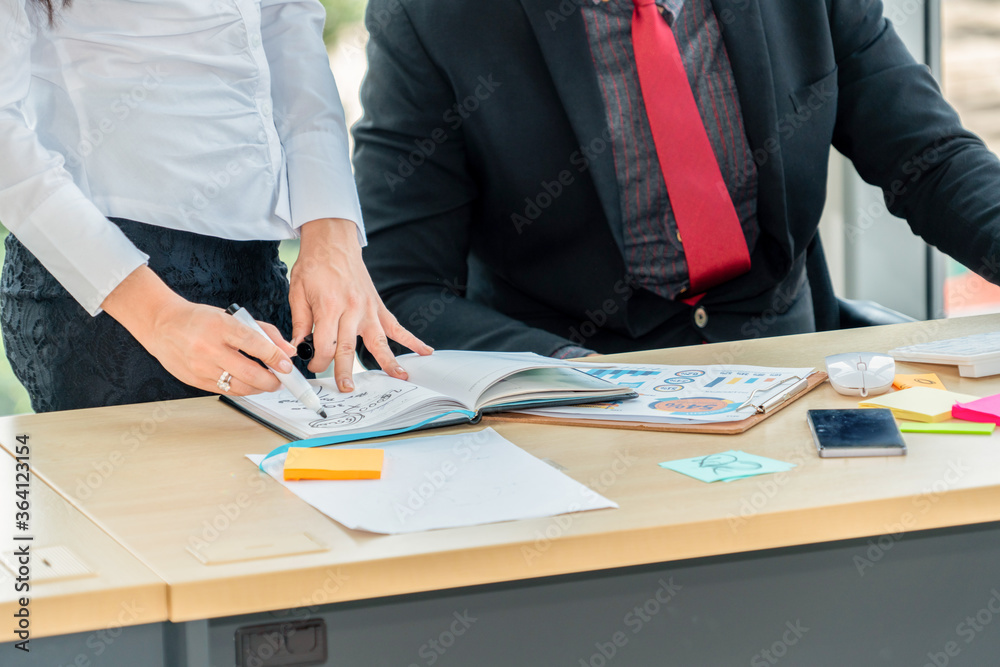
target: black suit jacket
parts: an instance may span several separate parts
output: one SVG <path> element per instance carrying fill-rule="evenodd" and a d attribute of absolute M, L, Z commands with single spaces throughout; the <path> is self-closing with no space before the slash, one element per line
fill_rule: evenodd
<path fill-rule="evenodd" d="M 701 337 L 710 341 L 786 333 L 812 328 L 810 286 L 803 269 L 824 204 L 830 145 L 851 159 L 864 179 L 883 188 L 892 213 L 907 219 L 915 233 L 991 279 L 1000 253 L 1000 164 L 977 137 L 963 129 L 926 68 L 912 59 L 875 0 L 714 0 L 742 106 L 746 131 L 759 171 L 758 216 L 761 232 L 749 273 L 710 290 L 701 303 L 709 316 L 703 329 L 692 325 L 692 307 L 665 300 L 632 285 L 623 261 L 621 209 L 605 116 L 577 0 L 371 0 L 367 10 L 369 71 L 361 91 L 366 114 L 355 128 L 355 168 L 369 239 L 366 261 L 385 302 L 403 324 L 436 348 L 531 350 L 546 355 L 571 342 L 605 352 L 689 343 Z M 836 319 L 828 277 L 822 264 L 810 276 L 821 326 Z M 809 311 L 809 319 L 780 317 L 791 306 Z"/>

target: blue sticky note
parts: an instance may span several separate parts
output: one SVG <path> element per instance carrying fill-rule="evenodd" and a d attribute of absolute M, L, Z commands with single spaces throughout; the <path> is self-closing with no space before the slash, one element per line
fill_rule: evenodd
<path fill-rule="evenodd" d="M 789 471 L 796 465 L 736 450 L 730 451 L 687 459 L 660 463 L 660 466 L 705 482 L 728 481 L 764 474 Z"/>

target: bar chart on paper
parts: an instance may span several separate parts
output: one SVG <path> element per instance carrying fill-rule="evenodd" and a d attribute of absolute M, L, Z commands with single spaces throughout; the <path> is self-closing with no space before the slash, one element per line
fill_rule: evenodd
<path fill-rule="evenodd" d="M 708 381 L 704 386 L 708 388 L 723 384 L 729 385 L 742 384 L 752 384 L 759 383 L 763 386 L 767 386 L 767 383 L 772 383 L 780 380 L 782 376 L 766 376 L 756 375 L 747 377 L 743 376 L 720 375 Z"/>
<path fill-rule="evenodd" d="M 639 397 L 630 400 L 572 406 L 533 409 L 523 411 L 538 416 L 661 423 L 705 423 L 739 421 L 756 413 L 756 405 L 778 395 L 812 373 L 812 368 L 784 368 L 734 365 L 711 365 L 698 368 L 662 365 L 579 368 L 590 375 L 634 388 Z"/>

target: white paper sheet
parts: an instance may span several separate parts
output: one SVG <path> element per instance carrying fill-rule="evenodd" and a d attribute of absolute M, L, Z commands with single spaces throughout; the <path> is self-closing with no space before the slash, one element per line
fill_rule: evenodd
<path fill-rule="evenodd" d="M 282 477 L 285 455 L 273 457 L 264 464 L 265 471 L 309 504 L 348 528 L 384 534 L 395 534 L 542 517 L 594 509 L 617 508 L 616 504 L 536 458 L 502 437 L 490 427 L 474 433 L 416 438 L 383 443 L 358 443 L 338 446 L 345 448 L 379 448 L 385 451 L 382 479 L 339 481 L 311 480 L 285 482 Z M 257 466 L 264 455 L 246 455 Z"/>

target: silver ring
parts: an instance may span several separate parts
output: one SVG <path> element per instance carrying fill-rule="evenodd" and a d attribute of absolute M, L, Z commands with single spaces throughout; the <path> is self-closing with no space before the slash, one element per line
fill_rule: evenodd
<path fill-rule="evenodd" d="M 233 379 L 231 374 L 225 371 L 224 370 L 220 377 L 217 381 L 218 388 L 224 392 L 230 391 L 231 387 L 229 380 Z"/>

